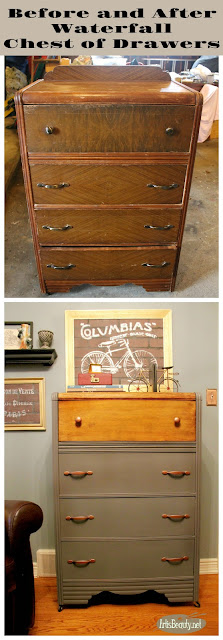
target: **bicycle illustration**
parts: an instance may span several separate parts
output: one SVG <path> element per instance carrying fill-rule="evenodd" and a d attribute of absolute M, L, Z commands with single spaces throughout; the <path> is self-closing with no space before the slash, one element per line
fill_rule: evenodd
<path fill-rule="evenodd" d="M 177 392 L 179 389 L 180 384 L 178 380 L 177 380 L 172 376 L 179 375 L 179 373 L 175 372 L 172 371 L 170 376 L 169 374 L 169 370 L 173 369 L 173 366 L 168 366 L 166 367 L 162 367 L 163 372 L 159 378 L 158 377 L 157 384 L 158 390 L 160 393 L 160 387 L 164 385 L 165 386 L 167 391 L 173 390 L 173 391 Z"/>
<path fill-rule="evenodd" d="M 107 348 L 106 352 L 99 350 L 95 350 L 90 352 L 83 357 L 81 365 L 81 373 L 88 373 L 90 364 L 92 363 L 101 364 L 102 372 L 115 374 L 123 367 L 126 376 L 131 379 L 135 377 L 142 369 L 148 378 L 153 362 L 157 365 L 157 361 L 151 352 L 145 349 L 139 349 L 132 351 L 128 339 L 120 336 L 114 336 L 108 341 L 102 342 L 97 346 L 100 348 Z M 121 357 L 113 354 L 117 354 L 124 351 Z"/>

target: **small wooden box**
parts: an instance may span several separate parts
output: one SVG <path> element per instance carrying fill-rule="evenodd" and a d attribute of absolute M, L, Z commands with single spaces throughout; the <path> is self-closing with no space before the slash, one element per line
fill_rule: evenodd
<path fill-rule="evenodd" d="M 92 384 L 93 385 L 97 384 L 102 385 L 112 385 L 112 374 L 99 372 L 100 373 L 91 373 L 81 374 L 83 373 L 78 374 L 78 385 L 88 385 Z"/>

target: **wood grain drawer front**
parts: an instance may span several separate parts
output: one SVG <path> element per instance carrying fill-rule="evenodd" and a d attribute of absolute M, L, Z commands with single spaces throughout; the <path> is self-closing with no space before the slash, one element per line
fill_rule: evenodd
<path fill-rule="evenodd" d="M 90 498 L 81 499 L 73 498 L 60 500 L 60 529 L 62 538 L 95 537 L 136 537 L 141 536 L 145 537 L 194 535 L 194 515 L 195 497 L 123 498 Z"/>
<path fill-rule="evenodd" d="M 53 204 L 61 205 L 70 204 L 90 205 L 103 204 L 181 204 L 186 170 L 186 165 L 169 164 L 138 164 L 134 165 L 128 164 L 117 164 L 113 165 L 103 164 L 68 164 L 64 162 L 60 164 L 35 164 L 33 160 L 30 165 L 34 202 L 42 205 Z"/>
<path fill-rule="evenodd" d="M 138 578 L 174 577 L 187 576 L 193 576 L 194 543 L 191 539 L 179 540 L 171 540 L 138 540 L 132 541 L 126 540 L 110 541 L 100 540 L 65 542 L 61 542 L 62 554 L 62 567 L 63 579 L 71 580 L 90 579 L 117 579 L 125 577 L 125 579 Z M 170 560 L 175 558 L 179 558 L 178 562 Z M 87 561 L 81 564 L 77 561 Z"/>
<path fill-rule="evenodd" d="M 78 281 L 83 280 L 89 282 L 93 280 L 99 281 L 104 279 L 109 280 L 120 279 L 131 281 L 131 278 L 136 279 L 148 280 L 156 278 L 168 278 L 172 276 L 176 257 L 176 248 L 169 249 L 164 247 L 152 249 L 148 247 L 131 249 L 110 248 L 92 249 L 69 249 L 61 248 L 53 249 L 42 248 L 40 252 L 43 274 L 45 280 L 57 280 Z"/>
<path fill-rule="evenodd" d="M 119 210 L 110 208 L 105 211 L 101 209 L 92 210 L 92 209 L 75 210 L 71 211 L 66 209 L 57 211 L 45 210 L 36 211 L 36 217 L 39 242 L 43 245 L 109 245 L 148 244 L 169 244 L 177 241 L 181 211 L 175 211 L 172 209 L 165 209 L 155 210 L 125 209 Z"/>
<path fill-rule="evenodd" d="M 189 152 L 194 115 L 194 106 L 130 105 L 107 104 L 59 105 L 30 105 L 24 106 L 25 123 L 28 148 L 30 152 L 88 152 L 148 152 L 152 151 L 163 152 Z"/>
<path fill-rule="evenodd" d="M 194 401 L 174 400 L 157 400 L 153 402 L 148 399 L 124 398 L 115 399 L 107 398 L 105 400 L 90 398 L 71 401 L 59 401 L 59 441 L 66 441 L 180 441 L 195 441 L 195 412 L 196 406 Z M 81 417 L 81 426 L 76 426 L 75 422 L 77 417 Z M 179 418 L 181 422 L 176 424 L 175 418 Z"/>
<path fill-rule="evenodd" d="M 177 495 L 187 495 L 195 492 L 195 454 L 191 452 L 187 453 L 177 452 L 149 452 L 111 452 L 107 451 L 102 453 L 97 452 L 72 454 L 59 454 L 59 460 L 60 496 L 75 496 L 113 494 L 119 495 L 126 494 L 141 494 L 145 496 L 154 494 Z"/>

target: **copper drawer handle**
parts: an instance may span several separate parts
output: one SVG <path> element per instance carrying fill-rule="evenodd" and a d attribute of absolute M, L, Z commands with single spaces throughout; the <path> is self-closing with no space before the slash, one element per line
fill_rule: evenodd
<path fill-rule="evenodd" d="M 76 471 L 72 472 L 68 471 L 64 471 L 64 476 L 81 477 L 83 477 L 87 475 L 93 475 L 93 472 L 91 471 Z"/>
<path fill-rule="evenodd" d="M 60 227 L 52 227 L 49 225 L 43 225 L 42 228 L 47 230 L 54 231 L 65 231 L 73 228 L 73 226 L 68 224 L 64 225 L 66 226 Z"/>
<path fill-rule="evenodd" d="M 164 563 L 166 561 L 172 563 L 180 563 L 189 559 L 189 557 L 187 556 L 182 556 L 184 557 L 174 558 L 170 558 L 164 557 L 161 559 Z"/>
<path fill-rule="evenodd" d="M 161 226 L 145 225 L 144 224 L 144 228 L 149 229 L 158 230 L 162 231 L 163 230 L 168 230 L 174 228 L 174 225 L 168 224 L 169 225 Z"/>
<path fill-rule="evenodd" d="M 170 263 L 165 261 L 164 261 L 160 264 L 156 264 L 144 263 L 143 262 L 141 266 L 147 267 L 158 268 L 162 268 L 170 265 Z"/>
<path fill-rule="evenodd" d="M 80 427 L 82 423 L 82 421 L 81 417 L 78 416 L 75 420 L 75 423 L 76 427 Z"/>
<path fill-rule="evenodd" d="M 171 136 L 173 135 L 175 131 L 174 132 L 174 128 L 170 127 L 168 127 L 167 129 L 166 127 L 165 133 L 170 136 Z"/>
<path fill-rule="evenodd" d="M 67 270 L 73 268 L 74 268 L 77 266 L 71 263 L 67 264 L 69 265 L 62 266 L 51 264 L 46 265 L 48 269 L 49 268 L 61 270 Z"/>
<path fill-rule="evenodd" d="M 166 470 L 162 471 L 162 474 L 165 475 L 169 475 L 174 477 L 178 477 L 186 475 L 188 476 L 190 475 L 190 471 L 167 471 Z"/>
<path fill-rule="evenodd" d="M 88 560 L 67 560 L 68 565 L 69 564 L 73 564 L 77 566 L 86 566 L 91 563 L 95 563 L 97 561 L 94 559 L 90 559 Z"/>
<path fill-rule="evenodd" d="M 53 132 L 54 128 L 49 126 L 46 126 L 45 128 L 45 132 L 47 135 L 51 135 Z"/>
<path fill-rule="evenodd" d="M 179 427 L 180 425 L 180 418 L 179 417 L 175 417 L 174 419 L 174 423 L 176 427 Z"/>
<path fill-rule="evenodd" d="M 169 190 L 174 189 L 179 187 L 179 184 L 175 183 L 173 183 L 170 185 L 160 185 L 152 184 L 153 183 L 145 185 L 150 188 L 161 189 L 165 190 Z"/>
<path fill-rule="evenodd" d="M 70 185 L 69 183 L 61 182 L 63 183 L 56 184 L 38 183 L 37 182 L 37 187 L 39 187 L 49 189 L 61 189 L 67 187 L 71 186 Z"/>
<path fill-rule="evenodd" d="M 162 514 L 162 518 L 167 519 L 167 518 L 173 520 L 178 521 L 176 520 L 181 520 L 190 518 L 190 515 L 186 514 L 178 514 L 174 515 L 166 514 Z"/>
<path fill-rule="evenodd" d="M 93 520 L 94 518 L 94 516 L 93 515 L 83 516 L 68 516 L 70 515 L 66 516 L 66 520 L 69 521 L 80 522 L 84 522 L 88 520 Z"/>

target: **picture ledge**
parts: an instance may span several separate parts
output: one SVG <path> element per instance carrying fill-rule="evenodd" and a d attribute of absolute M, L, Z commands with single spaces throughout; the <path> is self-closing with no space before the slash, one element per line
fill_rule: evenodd
<path fill-rule="evenodd" d="M 51 366 L 57 358 L 57 353 L 55 349 L 42 349 L 17 349 L 13 350 L 9 349 L 5 350 L 5 365 L 12 365 L 16 364 L 25 365 L 30 364 L 34 365 L 38 364 L 46 366 Z"/>

